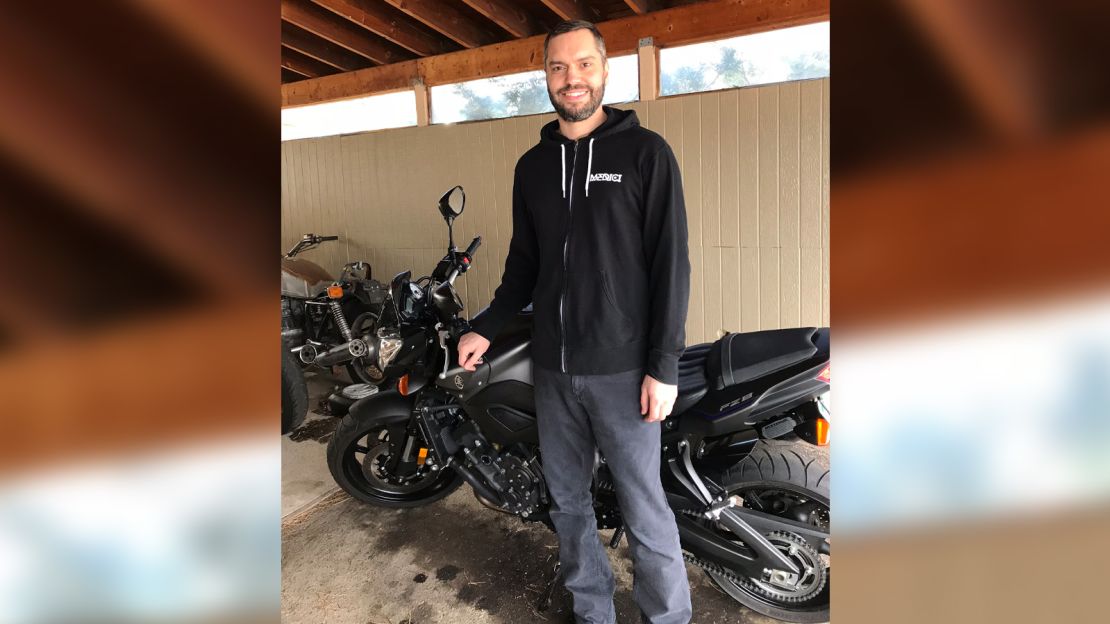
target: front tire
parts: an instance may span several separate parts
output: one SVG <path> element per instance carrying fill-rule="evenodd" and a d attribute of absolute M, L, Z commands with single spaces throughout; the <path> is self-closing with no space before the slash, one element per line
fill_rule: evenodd
<path fill-rule="evenodd" d="M 724 473 L 721 483 L 731 495 L 738 495 L 745 501 L 743 506 L 786 518 L 806 522 L 828 531 L 830 515 L 828 447 L 816 447 L 797 439 L 791 442 L 761 441 L 754 446 L 751 453 Z M 828 555 L 821 555 L 817 563 L 824 566 L 819 587 L 815 584 L 813 593 L 803 596 L 792 596 L 787 592 L 778 592 L 751 579 L 738 583 L 722 575 L 706 572 L 710 579 L 717 587 L 734 599 L 762 615 L 789 622 L 812 623 L 829 621 L 831 568 Z M 781 548 L 788 548 L 793 534 L 767 536 Z M 798 556 L 809 558 L 817 553 L 794 549 Z"/>
<path fill-rule="evenodd" d="M 414 473 L 402 476 L 389 474 L 385 468 L 390 452 L 390 436 L 404 437 L 408 435 L 406 423 L 388 424 L 381 421 L 358 419 L 349 413 L 341 421 L 327 447 L 327 459 L 330 472 L 338 485 L 354 498 L 374 505 L 392 508 L 406 508 L 426 505 L 446 497 L 462 484 L 463 477 L 450 468 L 434 471 L 426 463 Z M 427 446 L 418 435 L 413 446 Z"/>

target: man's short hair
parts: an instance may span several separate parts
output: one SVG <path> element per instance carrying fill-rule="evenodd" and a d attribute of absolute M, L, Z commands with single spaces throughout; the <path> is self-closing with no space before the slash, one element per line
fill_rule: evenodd
<path fill-rule="evenodd" d="M 591 22 L 584 20 L 567 20 L 559 23 L 548 33 L 545 39 L 543 50 L 545 71 L 548 60 L 548 53 L 549 43 L 552 38 L 559 35 L 564 34 L 583 29 L 588 30 L 593 34 L 597 47 L 600 52 L 603 63 L 607 59 L 605 43 L 601 34 L 595 25 Z"/>

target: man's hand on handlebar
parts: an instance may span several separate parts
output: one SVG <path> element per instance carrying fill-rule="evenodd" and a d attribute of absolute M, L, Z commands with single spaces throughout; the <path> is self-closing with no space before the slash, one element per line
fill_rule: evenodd
<path fill-rule="evenodd" d="M 476 370 L 477 364 L 481 363 L 481 358 L 488 349 L 490 345 L 490 341 L 484 337 L 477 333 L 472 331 L 465 334 L 459 339 L 458 352 L 459 350 L 459 365 L 468 371 L 472 372 Z"/>

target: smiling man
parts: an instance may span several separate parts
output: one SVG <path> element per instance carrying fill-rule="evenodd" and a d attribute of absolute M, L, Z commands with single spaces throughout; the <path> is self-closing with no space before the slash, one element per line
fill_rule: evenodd
<path fill-rule="evenodd" d="M 502 280 L 486 313 L 474 320 L 473 331 L 459 339 L 459 364 L 472 371 L 504 324 L 531 300 L 534 309 L 532 349 L 536 408 L 544 473 L 552 499 L 551 516 L 560 541 L 560 559 L 578 623 L 615 623 L 613 575 L 598 535 L 591 490 L 597 448 L 613 476 L 634 563 L 634 597 L 646 622 L 654 624 L 687 623 L 691 616 L 689 588 L 674 516 L 667 504 L 660 479 L 660 423 L 669 416 L 677 395 L 678 360 L 684 348 L 690 272 L 686 215 L 677 160 L 662 137 L 640 126 L 635 112 L 601 105 L 609 73 L 604 41 L 594 25 L 582 20 L 559 23 L 544 42 L 547 88 L 558 119 L 542 127 L 540 142 L 521 157 L 515 169 L 513 196 L 513 232 Z"/>

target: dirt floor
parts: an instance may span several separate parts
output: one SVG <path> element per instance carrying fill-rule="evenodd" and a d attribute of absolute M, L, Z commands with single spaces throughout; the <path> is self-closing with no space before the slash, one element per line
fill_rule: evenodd
<path fill-rule="evenodd" d="M 465 485 L 446 499 L 422 508 L 394 510 L 366 505 L 332 489 L 335 483 L 319 484 L 320 478 L 300 479 L 303 474 L 319 475 L 325 446 L 339 420 L 312 413 L 305 424 L 284 441 L 283 481 L 301 483 L 282 490 L 302 503 L 297 506 L 283 502 L 282 551 L 282 621 L 287 623 L 340 624 L 465 624 L 547 622 L 573 622 L 570 594 L 559 584 L 550 608 L 543 612 L 536 609 L 554 564 L 557 551 L 556 536 L 540 524 L 525 524 L 517 518 L 483 507 Z M 688 564 L 695 623 L 776 623 L 743 607 L 712 586 L 700 570 Z M 631 595 L 632 575 L 626 540 L 608 553 L 618 583 L 615 601 L 620 624 L 641 621 Z M 329 390 L 329 379 L 310 381 L 313 404 Z M 606 544 L 613 531 L 601 531 Z"/>

